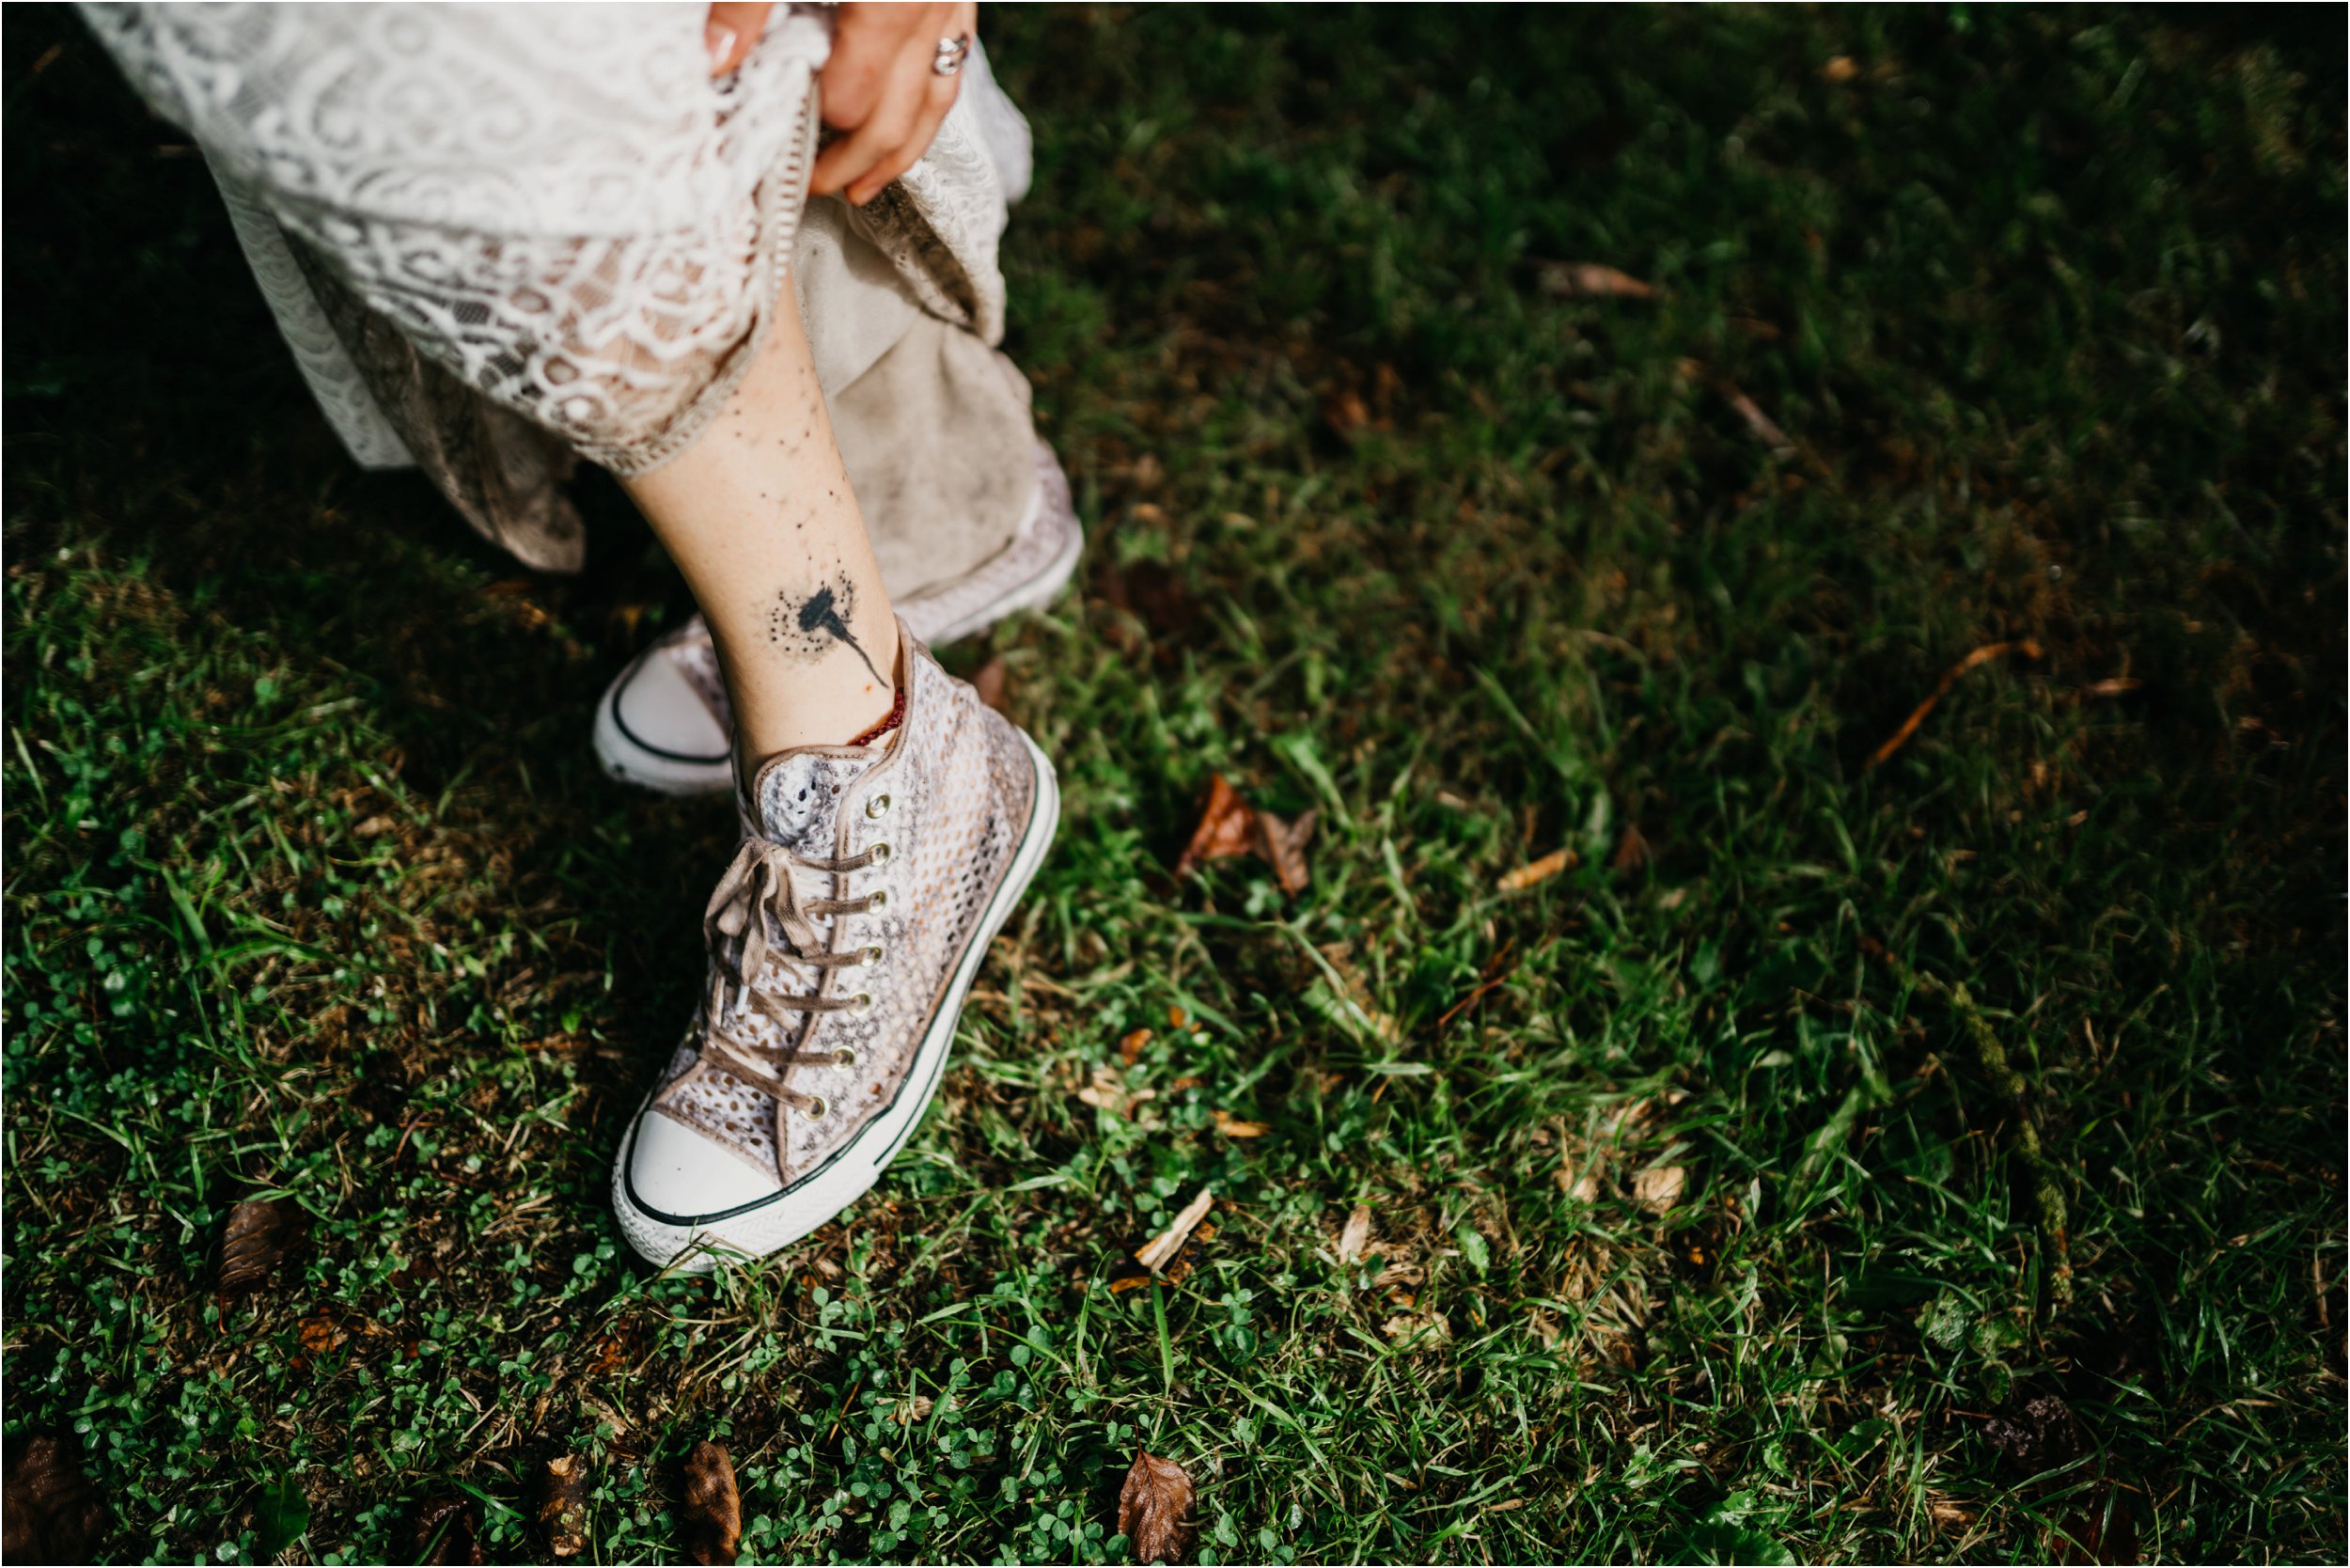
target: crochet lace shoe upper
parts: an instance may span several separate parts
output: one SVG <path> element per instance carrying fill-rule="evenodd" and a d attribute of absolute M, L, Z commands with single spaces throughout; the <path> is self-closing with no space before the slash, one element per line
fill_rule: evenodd
<path fill-rule="evenodd" d="M 1058 792 L 1050 765 L 1029 740 L 903 635 L 900 671 L 908 700 L 902 724 L 873 747 L 807 747 L 782 753 L 761 767 L 744 811 L 746 835 L 705 912 L 708 978 L 694 1026 L 624 1138 L 615 1176 L 614 1199 L 625 1233 L 649 1260 L 703 1271 L 721 1254 L 760 1257 L 802 1237 L 862 1196 L 910 1136 L 941 1076 L 961 1007 L 991 940 L 1040 864 L 1058 821 Z"/>

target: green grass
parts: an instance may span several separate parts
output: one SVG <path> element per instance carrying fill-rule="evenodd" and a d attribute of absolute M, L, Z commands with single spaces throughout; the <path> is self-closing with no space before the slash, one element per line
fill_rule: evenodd
<path fill-rule="evenodd" d="M 292 1476 L 308 1508 L 290 1559 L 406 1560 L 416 1503 L 469 1494 L 494 1560 L 540 1558 L 526 1478 L 565 1449 L 590 1455 L 595 1560 L 669 1560 L 685 1449 L 730 1446 L 759 1560 L 1120 1560 L 1115 1493 L 1136 1447 L 1179 1459 L 1199 1482 L 1200 1560 L 2032 1560 L 2131 1530 L 2145 1560 L 2332 1560 L 2343 1542 L 2343 104 L 2339 22 L 1980 10 L 991 10 L 998 66 L 1037 124 L 1040 180 L 1007 245 L 1017 353 L 1094 532 L 1082 593 L 997 634 L 1014 712 L 1056 759 L 1069 794 L 1059 846 L 984 975 L 940 1102 L 876 1196 L 773 1266 L 712 1284 L 653 1278 L 625 1248 L 603 1198 L 619 1128 L 693 1002 L 700 902 L 732 845 L 723 807 L 659 803 L 603 779 L 587 745 L 600 682 L 685 600 L 609 486 L 592 487 L 589 572 L 532 581 L 474 541 L 417 478 L 352 471 L 279 349 L 206 179 L 59 14 L 8 15 L 6 1433 L 79 1432 L 120 1560 L 255 1560 L 289 1528 L 263 1489 Z M 1286 902 L 1254 861 L 1168 874 L 1211 771 L 1280 811 L 1321 810 L 1310 890 Z M 225 1311 L 214 1294 L 221 1215 L 253 1193 L 289 1193 L 313 1219 L 307 1247 Z M 1228 1200 L 1196 1272 L 1162 1300 L 1106 1289 L 1111 1267 L 1205 1183 Z M 2078 1421 L 2078 1451 L 2003 1456 L 1990 1419 L 2053 1394 Z M 1883 768 L 1866 759 L 1969 649 L 2029 636 L 2043 650 L 1973 669 Z M 1601 261 L 1654 283 L 1653 301 L 1557 296 L 1554 261 Z M 1101 1067 L 1156 1095 L 1121 1118 L 1074 1098 Z M 1373 1208 L 1375 1256 L 1342 1266 L 1336 1237 L 1354 1204 Z M 1504 874 L 1562 846 L 1574 868 L 1513 894 Z M 1684 1184 L 1660 1214 L 1636 1187 L 1668 1167 Z M 1776 451 L 1737 413 L 1734 389 L 1787 433 Z M 1976 1025 L 2021 1075 L 2020 1099 L 1985 1064 Z M 1271 1124 L 1260 1140 L 1219 1137 L 1215 1111 Z"/>

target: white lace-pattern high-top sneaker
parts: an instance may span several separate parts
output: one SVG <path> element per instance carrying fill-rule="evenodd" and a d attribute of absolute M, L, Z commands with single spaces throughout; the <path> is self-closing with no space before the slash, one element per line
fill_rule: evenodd
<path fill-rule="evenodd" d="M 599 704 L 594 729 L 595 750 L 606 772 L 616 778 L 671 794 L 718 793 L 730 790 L 731 712 L 711 635 L 697 615 L 647 648 L 613 680 Z M 1041 607 L 1058 596 L 1073 573 L 1085 543 L 1067 479 L 1048 445 L 1037 442 L 1038 481 L 1030 510 L 1010 544 L 970 573 L 894 603 L 901 619 L 926 645 L 940 646 L 980 632 L 1015 612 Z"/>
<path fill-rule="evenodd" d="M 901 638 L 905 713 L 899 728 L 871 747 L 798 747 L 764 763 L 744 809 L 746 836 L 705 913 L 709 983 L 693 1027 L 622 1139 L 614 1178 L 614 1203 L 627 1238 L 650 1262 L 705 1273 L 722 1257 L 760 1258 L 801 1238 L 864 1195 L 913 1132 L 941 1076 L 962 1006 L 991 941 L 1036 871 L 1055 833 L 1059 800 L 1052 767 L 1029 739 L 944 671 L 907 632 Z"/>

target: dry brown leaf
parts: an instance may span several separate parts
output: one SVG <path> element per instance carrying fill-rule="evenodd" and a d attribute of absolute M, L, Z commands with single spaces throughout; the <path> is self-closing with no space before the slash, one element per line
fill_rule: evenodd
<path fill-rule="evenodd" d="M 1657 295 L 1655 287 L 1608 265 L 1586 262 L 1557 262 L 1543 266 L 1540 281 L 1546 291 L 1556 295 L 1573 297 L 1651 299 Z"/>
<path fill-rule="evenodd" d="M 1006 711 L 1008 672 L 1003 656 L 996 655 L 990 658 L 972 677 L 971 683 L 976 693 L 985 706 L 999 713 Z"/>
<path fill-rule="evenodd" d="M 1293 896 L 1308 884 L 1304 850 L 1313 831 L 1319 814 L 1309 810 L 1292 823 L 1268 811 L 1252 808 L 1219 774 L 1211 777 L 1209 793 L 1193 836 L 1176 864 L 1175 874 L 1180 877 L 1210 861 L 1254 854 L 1270 864 L 1283 891 Z"/>
<path fill-rule="evenodd" d="M 1203 1187 L 1194 1200 L 1180 1212 L 1167 1229 L 1136 1253 L 1136 1261 L 1152 1272 L 1158 1272 L 1175 1256 L 1194 1229 L 1210 1212 L 1214 1205 L 1213 1188 Z"/>
<path fill-rule="evenodd" d="M 368 818 L 357 824 L 352 831 L 353 838 L 365 839 L 378 837 L 395 830 L 398 825 L 397 819 L 387 815 L 376 815 Z"/>
<path fill-rule="evenodd" d="M 1977 1517 L 1977 1512 L 1974 1508 L 1948 1497 L 1936 1495 L 1929 1497 L 1928 1511 L 1930 1519 L 1939 1529 L 1947 1530 L 1962 1530 L 1973 1525 Z"/>
<path fill-rule="evenodd" d="M 2135 678 L 2123 676 L 2099 681 L 2082 688 L 2082 696 L 2092 699 L 2111 698 L 2126 695 L 2140 688 L 2144 682 Z"/>
<path fill-rule="evenodd" d="M 1260 853 L 1272 866 L 1283 892 L 1292 897 L 1304 891 L 1309 883 L 1304 850 L 1318 822 L 1318 812 L 1310 809 L 1292 823 L 1260 808 L 1255 813 L 1260 839 Z"/>
<path fill-rule="evenodd" d="M 588 1476 L 587 1461 L 578 1455 L 563 1454 L 545 1462 L 540 1476 L 536 1517 L 544 1531 L 551 1552 L 557 1557 L 576 1556 L 587 1548 L 586 1500 Z"/>
<path fill-rule="evenodd" d="M 307 1231 L 307 1215 L 296 1202 L 283 1199 L 270 1201 L 241 1201 L 231 1208 L 224 1225 L 218 1289 L 223 1295 L 241 1295 L 260 1284 Z"/>
<path fill-rule="evenodd" d="M 1228 1137 L 1238 1139 L 1249 1139 L 1265 1136 L 1272 1130 L 1268 1124 L 1238 1119 L 1224 1110 L 1217 1109 L 1211 1112 L 1214 1124 L 1217 1132 Z"/>
<path fill-rule="evenodd" d="M 443 1565 L 478 1565 L 487 1560 L 476 1533 L 471 1502 L 461 1495 L 442 1495 L 429 1498 L 417 1506 L 413 1522 L 414 1562 L 437 1568 Z"/>
<path fill-rule="evenodd" d="M 683 1469 L 684 1494 L 680 1513 L 688 1556 L 697 1564 L 733 1564 L 737 1560 L 742 1526 L 742 1514 L 734 1470 L 727 1448 L 706 1440 L 697 1442 L 685 1460 Z"/>
<path fill-rule="evenodd" d="M 1652 848 L 1636 823 L 1628 824 L 1611 858 L 1611 867 L 1620 873 L 1636 870 L 1648 864 L 1653 855 Z"/>
<path fill-rule="evenodd" d="M 909 1426 L 928 1420 L 935 1409 L 935 1399 L 927 1395 L 917 1395 L 900 1400 L 891 1416 L 897 1425 Z"/>
<path fill-rule="evenodd" d="M 8 1442 L 4 1481 L 0 1481 L 0 1557 L 12 1563 L 82 1563 L 93 1561 L 106 1524 L 104 1508 L 83 1470 L 81 1441 L 70 1433 L 18 1436 Z"/>
<path fill-rule="evenodd" d="M 1371 418 L 1370 410 L 1359 393 L 1348 387 L 1335 393 L 1325 401 L 1323 417 L 1332 430 L 1341 435 L 1349 435 L 1368 424 Z"/>
<path fill-rule="evenodd" d="M 1139 1451 L 1121 1487 L 1117 1524 L 1137 1563 L 1178 1562 L 1188 1553 L 1193 1536 L 1192 1514 L 1195 1494 L 1191 1480 L 1180 1464 Z"/>
<path fill-rule="evenodd" d="M 1121 1059 L 1126 1066 L 1132 1067 L 1153 1038 L 1153 1031 L 1146 1027 L 1129 1031 L 1120 1040 L 1120 1051 Z"/>
<path fill-rule="evenodd" d="M 1588 1205 L 1596 1202 L 1600 1193 L 1600 1186 L 1595 1175 L 1588 1171 L 1571 1175 L 1563 1165 L 1556 1175 L 1557 1184 L 1574 1201 Z"/>
<path fill-rule="evenodd" d="M 1679 1202 L 1686 1184 L 1686 1170 L 1679 1165 L 1644 1169 L 1634 1176 L 1633 1196 L 1637 1203 L 1653 1213 L 1664 1213 Z"/>
<path fill-rule="evenodd" d="M 1850 82 L 1859 74 L 1859 68 L 1850 56 L 1839 55 L 1830 58 L 1820 68 L 1819 74 L 1822 80 L 1832 85 L 1837 85 Z"/>
<path fill-rule="evenodd" d="M 1545 881 L 1574 866 L 1578 859 L 1571 849 L 1562 848 L 1505 874 L 1498 882 L 1500 891 L 1513 893 Z"/>
<path fill-rule="evenodd" d="M 1192 838 L 1178 861 L 1174 873 L 1179 877 L 1209 861 L 1248 854 L 1253 847 L 1257 832 L 1250 808 L 1220 775 L 1212 775 L 1208 797 Z"/>
<path fill-rule="evenodd" d="M 311 1356 L 322 1356 L 339 1348 L 348 1341 L 349 1334 L 339 1314 L 330 1310 L 321 1310 L 303 1320 L 298 1327 L 298 1336 L 303 1351 Z"/>
<path fill-rule="evenodd" d="M 1126 1087 L 1121 1073 L 1104 1064 L 1093 1068 L 1088 1084 L 1078 1090 L 1075 1096 L 1080 1102 L 1116 1115 L 1131 1115 L 1135 1107 L 1157 1097 L 1157 1090 L 1147 1088 L 1131 1090 Z"/>
<path fill-rule="evenodd" d="M 1351 1213 L 1340 1237 L 1337 1253 L 1339 1261 L 1343 1264 L 1351 1264 L 1362 1258 L 1370 1237 L 1371 1212 L 1368 1205 L 1357 1205 Z"/>
<path fill-rule="evenodd" d="M 1423 1337 L 1437 1341 L 1448 1341 L 1450 1337 L 1449 1322 L 1441 1315 L 1434 1312 L 1397 1313 L 1382 1323 L 1381 1332 L 1391 1343 L 1402 1344 Z"/>
<path fill-rule="evenodd" d="M 1206 1246 L 1216 1234 L 1215 1225 L 1204 1221 L 1198 1225 L 1171 1257 L 1155 1271 L 1145 1266 L 1135 1253 L 1124 1254 L 1113 1266 L 1107 1286 L 1113 1294 L 1152 1285 L 1180 1285 L 1200 1262 Z"/>
<path fill-rule="evenodd" d="M 1793 455 L 1796 449 L 1791 439 L 1750 398 L 1732 383 L 1718 383 L 1717 390 L 1754 435 L 1779 456 Z"/>
<path fill-rule="evenodd" d="M 2034 661 L 2042 658 L 2043 650 L 2035 639 L 2024 638 L 1981 646 L 1966 654 L 1944 674 L 1932 693 L 1919 705 L 1895 733 L 1866 760 L 1862 772 L 1872 771 L 1898 752 L 1961 677 L 1982 665 L 2010 652 L 2018 652 Z"/>

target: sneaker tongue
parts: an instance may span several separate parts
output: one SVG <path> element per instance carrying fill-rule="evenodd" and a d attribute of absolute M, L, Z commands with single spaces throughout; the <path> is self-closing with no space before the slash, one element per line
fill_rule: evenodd
<path fill-rule="evenodd" d="M 767 762 L 759 775 L 755 794 L 761 836 L 800 855 L 816 858 L 832 854 L 838 804 L 847 788 L 880 760 L 880 753 L 867 748 L 810 747 L 787 752 Z"/>

